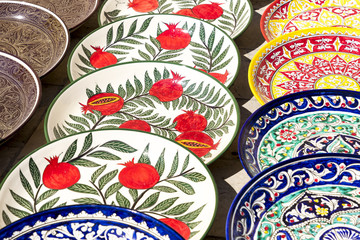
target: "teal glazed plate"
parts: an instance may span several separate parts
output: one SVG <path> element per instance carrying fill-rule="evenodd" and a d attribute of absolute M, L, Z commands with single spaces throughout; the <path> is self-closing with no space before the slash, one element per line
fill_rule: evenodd
<path fill-rule="evenodd" d="M 254 176 L 265 169 L 282 161 L 300 156 L 322 153 L 342 153 L 359 155 L 360 139 L 360 93 L 355 91 L 331 89 L 325 89 L 321 90 L 314 90 L 292 94 L 276 99 L 264 105 L 251 115 L 242 128 L 239 138 L 238 147 L 238 151 L 240 159 L 244 167 L 250 176 Z"/>
<path fill-rule="evenodd" d="M 70 81 L 74 81 L 86 74 L 88 74 L 106 66 L 129 62 L 144 61 L 162 61 L 181 64 L 198 69 L 217 79 L 227 87 L 231 85 L 236 78 L 240 64 L 240 56 L 238 48 L 232 39 L 224 32 L 212 24 L 190 17 L 178 15 L 162 14 L 154 14 L 131 17 L 108 24 L 95 30 L 86 36 L 76 45 L 71 54 L 68 61 L 68 74 Z"/>
<path fill-rule="evenodd" d="M 0 228 L 30 215 L 63 206 L 91 204 L 115 206 L 125 208 L 145 214 L 157 219 L 173 228 L 186 239 L 202 239 L 208 231 L 213 221 L 217 208 L 217 190 L 213 177 L 204 163 L 192 153 L 179 144 L 162 137 L 149 133 L 131 130 L 119 129 L 115 130 L 97 130 L 66 137 L 52 142 L 37 149 L 21 160 L 17 165 L 12 168 L 1 183 L 0 196 Z"/>
<path fill-rule="evenodd" d="M 331 240 L 360 239 L 360 226 L 359 222 L 360 212 L 360 157 L 356 155 L 330 154 L 318 154 L 320 155 L 305 156 L 284 161 L 267 169 L 250 180 L 236 196 L 229 210 L 226 225 L 226 240 L 245 239 L 249 240 L 268 239 L 300 240 L 304 239 Z"/>

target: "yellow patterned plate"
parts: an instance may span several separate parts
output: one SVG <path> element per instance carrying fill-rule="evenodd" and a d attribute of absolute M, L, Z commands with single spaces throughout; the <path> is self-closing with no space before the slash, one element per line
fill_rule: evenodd
<path fill-rule="evenodd" d="M 317 28 L 319 29 L 304 30 L 293 32 L 280 37 L 264 45 L 257 53 L 252 60 L 250 65 L 248 74 L 250 87 L 253 93 L 259 102 L 263 104 L 281 96 L 306 90 L 317 89 L 342 89 L 360 91 L 360 30 L 345 28 Z"/>
<path fill-rule="evenodd" d="M 263 35 L 268 42 L 284 34 L 300 30 L 323 27 L 346 27 L 358 29 L 360 28 L 360 0 L 275 0 L 265 11 L 262 17 L 260 24 Z"/>

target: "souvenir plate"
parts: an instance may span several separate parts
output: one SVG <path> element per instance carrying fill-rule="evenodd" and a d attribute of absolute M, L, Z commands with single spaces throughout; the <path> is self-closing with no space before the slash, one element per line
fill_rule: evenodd
<path fill-rule="evenodd" d="M 201 71 L 185 66 L 161 62 L 136 62 L 116 65 L 105 68 L 85 76 L 69 85 L 61 91 L 50 105 L 45 118 L 45 134 L 48 141 L 79 132 L 95 129 L 109 129 L 128 128 L 152 132 L 176 141 L 186 147 L 200 157 L 207 164 L 218 158 L 230 145 L 238 132 L 239 122 L 239 111 L 237 102 L 229 90 L 216 80 Z"/>
<path fill-rule="evenodd" d="M 268 43 L 261 48 L 252 60 L 249 69 L 249 84 L 252 91 L 259 102 L 263 104 L 281 96 L 306 90 L 331 88 L 360 91 L 359 67 L 360 57 L 360 30 L 341 28 L 318 28 L 320 29 L 305 30 L 293 32 L 280 37 Z"/>
<path fill-rule="evenodd" d="M 244 167 L 250 176 L 254 176 L 269 167 L 287 159 L 305 155 L 324 153 L 342 153 L 355 154 L 359 155 L 360 139 L 360 132 L 358 126 L 360 122 L 360 93 L 354 91 L 331 89 L 324 89 L 322 90 L 313 90 L 289 95 L 275 100 L 263 106 L 251 115 L 242 128 L 239 138 L 238 150 L 240 159 Z"/>
<path fill-rule="evenodd" d="M 359 195 L 360 189 L 360 156 L 346 155 L 326 154 L 316 156 L 307 156 L 285 161 L 266 170 L 252 179 L 243 188 L 235 198 L 229 210 L 226 226 L 227 239 L 292 239 L 356 239 L 360 237 L 359 212 L 360 199 Z"/>
<path fill-rule="evenodd" d="M 1 29 L 0 34 L 0 50 L 18 57 L 31 66 L 40 78 L 56 66 L 63 57 L 68 47 L 69 37 L 68 31 L 64 23 L 57 15 L 42 7 L 29 3 L 13 1 L 0 1 L 0 25 Z"/>
<path fill-rule="evenodd" d="M 214 1 L 200 0 L 191 1 L 183 0 L 159 0 L 151 0 L 147 1 L 137 0 L 129 1 L 107 0 L 100 9 L 98 17 L 100 26 L 131 16 L 149 13 L 150 14 L 176 14 L 188 16 L 204 20 L 210 22 L 226 32 L 230 36 L 234 38 L 240 35 L 249 25 L 252 18 L 253 10 L 250 1 L 246 0 L 229 0 L 231 1 L 219 0 Z"/>
<path fill-rule="evenodd" d="M 191 67 L 201 69 L 218 79 L 228 87 L 236 77 L 240 63 L 240 59 L 238 49 L 233 40 L 229 37 L 221 30 L 210 24 L 194 18 L 177 15 L 158 15 L 147 15 L 132 17 L 112 23 L 97 29 L 82 39 L 73 50 L 69 58 L 68 65 L 68 73 L 70 81 L 74 81 L 84 74 L 92 72 L 99 68 L 109 65 L 127 62 L 140 61 L 163 61 L 175 63 L 180 63 Z"/>
<path fill-rule="evenodd" d="M 261 30 L 264 37 L 268 42 L 284 34 L 300 30 L 325 27 L 345 27 L 359 29 L 360 27 L 360 23 L 358 20 L 360 16 L 360 3 L 357 1 L 340 1 L 318 0 L 275 0 L 263 13 L 260 23 Z"/>
<path fill-rule="evenodd" d="M 35 4 L 43 7 L 50 10 L 61 18 L 64 22 L 70 31 L 71 31 L 78 27 L 94 13 L 97 8 L 99 4 L 99 0 L 70 0 L 66 1 L 50 0 L 24 0 L 27 2 Z"/>
<path fill-rule="evenodd" d="M 0 120 L 0 144 L 7 139 L 13 134 L 30 119 L 40 101 L 41 89 L 41 84 L 37 76 L 29 66 L 21 60 L 13 56 L 6 53 L 0 52 Z"/>
<path fill-rule="evenodd" d="M 47 210 L 39 213 L 34 214 L 17 221 L 10 225 L 0 230 L 0 236 L 2 240 L 19 239 L 35 239 L 39 240 L 52 239 L 52 240 L 59 239 L 135 239 L 133 240 L 148 239 L 179 240 L 183 239 L 178 233 L 163 223 L 149 216 L 129 209 L 112 206 L 98 205 L 82 205 L 80 206 L 74 205 Z"/>
<path fill-rule="evenodd" d="M 0 193 L 0 207 L 2 214 L 0 222 L 0 228 L 28 215 L 61 206 L 67 205 L 90 204 L 98 204 L 118 206 L 138 211 L 159 219 L 171 218 L 166 222 L 184 226 L 181 233 L 188 237 L 191 235 L 192 239 L 201 239 L 209 229 L 214 217 L 217 206 L 217 193 L 214 181 L 206 166 L 194 155 L 180 145 L 167 139 L 153 134 L 131 130 L 118 129 L 87 132 L 63 138 L 48 144 L 32 152 L 18 163 L 8 174 L 2 182 Z"/>

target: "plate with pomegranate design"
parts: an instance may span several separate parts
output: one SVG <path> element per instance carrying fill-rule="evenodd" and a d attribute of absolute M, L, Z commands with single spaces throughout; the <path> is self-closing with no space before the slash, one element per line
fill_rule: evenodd
<path fill-rule="evenodd" d="M 184 0 L 134 0 L 128 1 L 108 0 L 103 3 L 98 14 L 98 20 L 100 26 L 135 15 L 150 14 L 174 14 L 188 16 L 203 20 L 211 23 L 223 30 L 234 39 L 241 34 L 249 25 L 251 21 L 253 12 L 251 2 L 247 0 L 229 0 L 231 1 L 221 0 L 212 1 L 204 0 L 196 0 L 192 1 Z"/>
<path fill-rule="evenodd" d="M 171 240 L 181 240 L 184 238 L 171 228 L 160 221 L 145 214 L 132 210 L 115 206 L 97 205 L 72 205 L 51 209 L 36 213 L 21 219 L 5 227 L 0 230 L 0 238 L 4 240 L 17 239 L 35 239 L 40 240 L 53 239 L 79 239 L 83 238 L 91 240 L 100 239 L 124 239 L 143 240 L 148 239 Z"/>
<path fill-rule="evenodd" d="M 121 129 L 114 130 L 96 130 L 65 137 L 47 144 L 35 150 L 19 162 L 7 175 L 1 183 L 0 196 L 0 207 L 2 214 L 0 221 L 0 228 L 29 215 L 62 206 L 92 204 L 118 206 L 149 215 L 174 228 L 186 239 L 201 239 L 209 229 L 217 209 L 217 192 L 213 177 L 204 163 L 188 150 L 177 143 L 157 135 L 140 131 Z"/>
<path fill-rule="evenodd" d="M 360 137 L 359 125 L 360 121 L 360 93 L 354 91 L 334 89 L 323 89 L 321 90 L 312 90 L 288 95 L 274 100 L 261 107 L 249 117 L 243 127 L 239 136 L 238 149 L 240 159 L 244 167 L 250 176 L 254 176 L 269 167 L 285 160 L 301 156 L 323 153 L 343 153 L 359 155 Z"/>
<path fill-rule="evenodd" d="M 360 14 L 360 3 L 357 1 L 337 1 L 315 0 L 276 0 L 270 4 L 264 12 L 261 19 L 260 24 L 261 30 L 264 37 L 268 42 L 284 34 L 300 30 L 325 27 L 344 27 L 358 29 L 360 28 L 359 21 L 358 21 Z"/>
<path fill-rule="evenodd" d="M 234 81 L 238 73 L 238 69 L 240 64 L 240 58 L 238 48 L 231 38 L 225 32 L 213 25 L 191 17 L 176 15 L 163 15 L 155 14 L 153 15 L 147 15 L 131 17 L 106 25 L 97 29 L 83 38 L 72 51 L 68 61 L 68 74 L 70 81 L 74 81 L 83 75 L 93 72 L 103 67 L 126 62 L 143 61 L 163 61 L 182 64 L 199 69 L 218 79 L 222 83 L 228 86 Z"/>
<path fill-rule="evenodd" d="M 16 1 L 0 1 L 0 25 L 1 29 L 0 34 L 0 50 L 13 55 L 21 59 L 33 68 L 39 77 L 43 76 L 51 70 L 61 61 L 64 56 L 69 44 L 69 33 L 67 28 L 63 21 L 56 15 L 47 9 L 31 3 Z"/>
<path fill-rule="evenodd" d="M 154 133 L 168 138 L 182 144 L 208 164 L 216 160 L 230 145 L 237 134 L 240 122 L 238 105 L 234 97 L 228 89 L 215 79 L 199 70 L 190 67 L 164 62 L 134 62 L 110 66 L 86 75 L 65 87 L 51 103 L 46 114 L 44 126 L 46 139 L 50 141 L 79 132 L 96 129 L 115 129 L 122 128 L 135 129 Z"/>
<path fill-rule="evenodd" d="M 342 89 L 360 91 L 359 67 L 360 55 L 360 31 L 356 29 L 340 28 L 317 28 L 319 29 L 304 30 L 298 31 L 284 35 L 264 45 L 255 55 L 250 64 L 248 75 L 250 88 L 258 101 L 262 104 L 266 103 L 281 96 L 302 91 L 316 89 Z"/>
<path fill-rule="evenodd" d="M 356 155 L 330 154 L 321 154 L 305 156 L 284 161 L 265 170 L 250 180 L 236 196 L 229 210 L 226 225 L 226 239 L 230 240 L 241 239 L 289 239 L 293 240 L 308 239 L 357 239 L 360 235 L 359 217 L 360 213 L 360 183 L 359 179 L 360 167 L 360 157 Z"/>

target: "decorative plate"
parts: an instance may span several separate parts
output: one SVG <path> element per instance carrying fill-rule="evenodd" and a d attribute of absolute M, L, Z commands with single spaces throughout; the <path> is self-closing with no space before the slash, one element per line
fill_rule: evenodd
<path fill-rule="evenodd" d="M 66 205 L 95 204 L 118 206 L 141 212 L 161 220 L 169 225 L 181 226 L 179 233 L 186 238 L 201 239 L 209 229 L 214 217 L 217 207 L 217 193 L 215 184 L 211 174 L 205 165 L 194 155 L 180 145 L 165 138 L 149 133 L 131 130 L 118 129 L 110 130 L 92 131 L 71 136 L 52 142 L 34 151 L 24 158 L 10 171 L 1 184 L 0 195 L 0 210 L 2 214 L 0 221 L 0 228 L 31 214 Z"/>
<path fill-rule="evenodd" d="M 355 91 L 331 89 L 325 89 L 321 90 L 313 90 L 289 95 L 275 100 L 263 106 L 251 115 L 242 128 L 239 138 L 238 150 L 240 159 L 244 167 L 250 176 L 254 176 L 270 166 L 287 159 L 305 155 L 324 153 L 337 153 L 360 154 L 359 148 L 360 144 L 360 93 Z"/>
<path fill-rule="evenodd" d="M 4 240 L 17 239 L 38 239 L 36 240 L 55 239 L 128 239 L 139 240 L 150 239 L 179 240 L 183 239 L 178 233 L 162 222 L 142 213 L 127 209 L 113 206 L 97 205 L 70 206 L 55 208 L 34 214 L 17 221 L 6 227 L 0 230 L 0 238 Z"/>
<path fill-rule="evenodd" d="M 25 63 L 21 60 L 13 56 L 6 53 L 0 52 L 0 110 L 0 143 L 4 142 L 29 120 L 39 103 L 41 92 L 41 83 L 34 71 Z"/>
<path fill-rule="evenodd" d="M 102 26 L 109 23 L 126 18 L 130 16 L 145 14 L 175 14 L 193 17 L 212 23 L 224 31 L 233 38 L 235 38 L 241 34 L 249 25 L 252 18 L 253 10 L 250 1 L 246 0 L 232 0 L 228 1 L 224 0 L 209 1 L 205 0 L 196 0 L 192 1 L 186 0 L 137 0 L 127 1 L 111 0 L 107 0 L 102 6 L 98 14 L 99 25 Z"/>
<path fill-rule="evenodd" d="M 70 0 L 66 1 L 50 0 L 24 0 L 27 2 L 35 4 L 43 7 L 51 11 L 60 17 L 64 22 L 70 31 L 74 30 L 78 27 L 92 15 L 95 11 L 100 3 L 99 0 Z M 22 0 L 16 0 L 19 1 L 24 1 Z"/>
<path fill-rule="evenodd" d="M 264 45 L 254 57 L 251 62 L 249 69 L 249 84 L 252 91 L 259 102 L 263 104 L 281 96 L 306 90 L 317 89 L 331 88 L 351 90 L 360 90 L 359 72 L 360 52 L 360 30 L 341 28 L 318 28 L 320 29 L 305 30 L 293 32 L 280 37 Z"/>
<path fill-rule="evenodd" d="M 210 163 L 219 157 L 233 141 L 238 131 L 239 123 L 239 111 L 237 102 L 229 90 L 217 81 L 201 71 L 188 67 L 175 64 L 160 62 L 136 62 L 110 66 L 83 77 L 77 81 L 72 83 L 62 90 L 50 105 L 45 118 L 45 134 L 48 141 L 76 133 L 96 129 L 112 129 L 125 128 L 141 130 L 154 133 L 176 141 L 203 159 L 206 164 Z"/>
<path fill-rule="evenodd" d="M 260 23 L 261 30 L 264 37 L 268 42 L 284 34 L 300 30 L 325 27 L 345 27 L 359 29 L 360 27 L 360 23 L 358 20 L 360 16 L 360 3 L 357 1 L 338 1 L 316 0 L 275 0 L 263 13 Z"/>
<path fill-rule="evenodd" d="M 68 47 L 69 39 L 69 34 L 67 28 L 60 18 L 50 11 L 44 8 L 34 4 L 24 2 L 10 1 L 0 1 L 0 25 L 1 29 L 0 34 L 0 50 L 11 54 L 18 57 L 31 66 L 40 78 L 56 66 L 63 57 Z"/>
<path fill-rule="evenodd" d="M 359 196 L 360 190 L 360 160 L 359 156 L 335 154 L 325 154 L 317 156 L 307 156 L 285 161 L 266 170 L 252 179 L 243 188 L 235 198 L 229 210 L 226 226 L 226 239 L 285 239 L 289 240 L 302 239 L 343 239 L 358 239 L 360 235 L 359 217 L 360 213 L 360 200 Z"/>
<path fill-rule="evenodd" d="M 180 63 L 191 67 L 200 69 L 216 78 L 227 86 L 231 85 L 237 75 L 240 62 L 240 58 L 237 46 L 223 31 L 210 24 L 194 18 L 177 15 L 158 15 L 147 15 L 131 17 L 112 23 L 97 29 L 82 39 L 73 50 L 69 58 L 68 65 L 68 73 L 70 81 L 74 81 L 84 74 L 93 72 L 97 69 L 110 65 L 127 62 L 140 61 L 163 61 L 175 63 Z"/>

